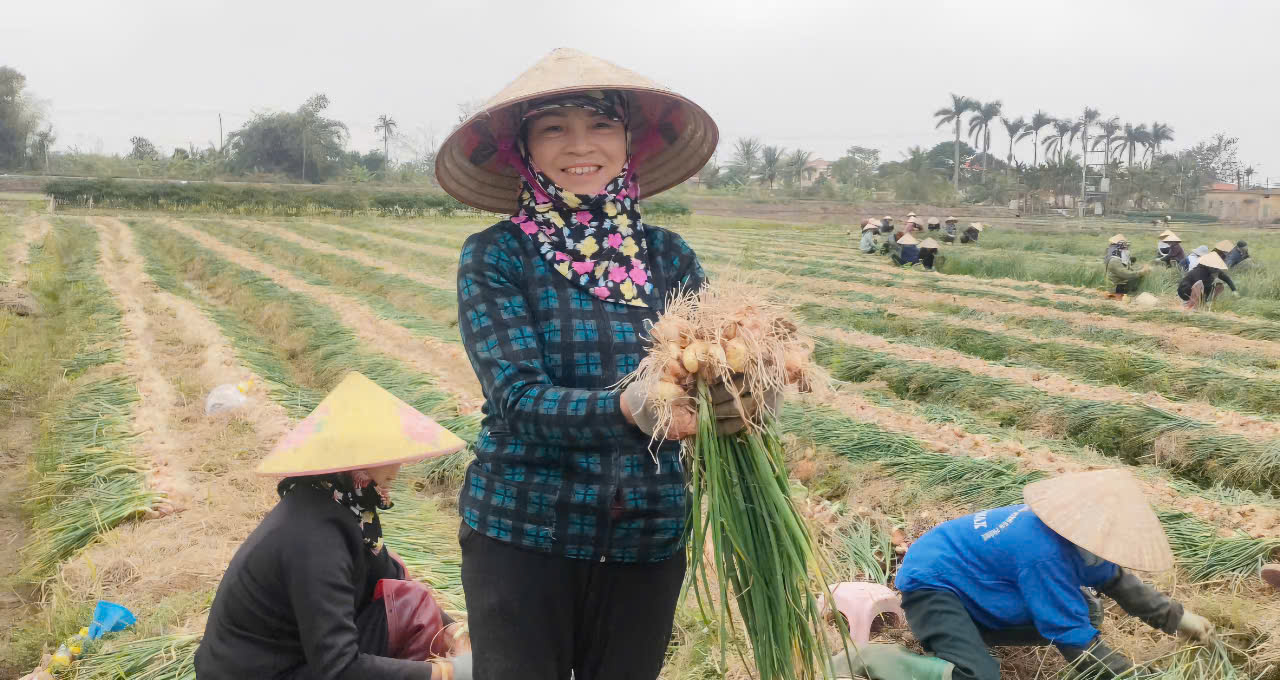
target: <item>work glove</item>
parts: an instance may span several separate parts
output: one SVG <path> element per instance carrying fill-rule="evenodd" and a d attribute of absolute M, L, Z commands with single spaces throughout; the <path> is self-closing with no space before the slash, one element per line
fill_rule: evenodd
<path fill-rule="evenodd" d="M 717 420 L 717 433 L 722 434 L 733 434 L 743 429 L 746 425 L 746 418 L 755 420 L 761 409 L 767 409 L 769 413 L 775 415 L 779 412 L 782 402 L 782 390 L 773 387 L 762 394 L 754 394 L 746 390 L 742 375 L 736 374 L 731 380 L 723 381 L 711 387 L 710 392 L 714 413 Z M 737 394 L 739 401 L 734 401 Z"/>
<path fill-rule="evenodd" d="M 1184 611 L 1177 627 L 1178 634 L 1198 642 L 1204 643 L 1209 641 L 1212 637 L 1215 629 L 1214 624 L 1204 617 L 1189 611 Z"/>
<path fill-rule="evenodd" d="M 901 646 L 893 644 L 872 643 L 859 646 L 850 643 L 847 656 L 844 650 L 839 651 L 830 659 L 831 677 L 838 679 L 867 678 L 874 680 L 899 680 L 909 678 L 913 680 L 951 680 L 954 665 L 942 659 L 914 654 Z"/>
<path fill-rule="evenodd" d="M 631 415 L 636 427 L 650 437 L 654 437 L 659 419 L 659 408 L 657 403 L 652 399 L 639 382 L 632 382 L 623 391 L 620 398 L 621 408 Z M 672 419 L 666 431 L 660 434 L 663 439 L 680 440 L 697 432 L 697 422 L 693 407 L 692 398 L 682 399 L 672 408 Z"/>

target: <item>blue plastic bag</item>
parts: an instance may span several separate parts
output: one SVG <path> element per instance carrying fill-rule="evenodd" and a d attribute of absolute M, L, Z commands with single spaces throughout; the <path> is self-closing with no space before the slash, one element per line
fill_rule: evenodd
<path fill-rule="evenodd" d="M 107 633 L 124 630 L 136 622 L 136 616 L 123 606 L 115 603 L 99 600 L 96 605 L 91 626 L 89 627 L 88 640 L 95 640 Z"/>

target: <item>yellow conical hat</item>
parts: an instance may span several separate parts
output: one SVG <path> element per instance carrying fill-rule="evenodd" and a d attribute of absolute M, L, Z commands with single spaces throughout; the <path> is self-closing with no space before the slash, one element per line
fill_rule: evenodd
<path fill-rule="evenodd" d="M 1198 265 L 1225 271 L 1228 268 L 1226 264 L 1216 252 L 1210 252 L 1198 258 Z"/>
<path fill-rule="evenodd" d="M 1234 249 L 1235 245 L 1234 243 L 1228 240 L 1221 240 L 1214 245 L 1213 248 L 1220 251 L 1225 252 L 1229 252 Z"/>
<path fill-rule="evenodd" d="M 984 225 L 979 222 L 974 222 L 969 225 L 974 228 L 980 232 L 984 230 Z"/>
<path fill-rule="evenodd" d="M 1117 234 L 1109 239 L 1108 243 L 1113 245 L 1118 243 L 1127 242 L 1127 238 L 1122 234 Z"/>
<path fill-rule="evenodd" d="M 1182 239 L 1172 232 L 1168 232 L 1170 233 L 1161 240 L 1168 242 L 1181 242 Z"/>
<path fill-rule="evenodd" d="M 1130 569 L 1152 572 L 1163 571 L 1173 566 L 1174 558 L 1164 529 L 1133 477 L 1125 470 L 1113 468 L 1103 470 L 1070 474 L 1032 483 L 1024 488 L 1023 498 L 1041 521 L 1056 533 L 1072 543 L 1106 560 Z"/>
<path fill-rule="evenodd" d="M 918 241 L 913 237 L 909 234 L 905 234 L 896 242 L 900 245 L 917 245 Z"/>
<path fill-rule="evenodd" d="M 1159 234 L 1158 237 L 1160 240 L 1164 240 L 1164 238 L 1174 233 L 1170 230 L 1166 229 Z"/>
<path fill-rule="evenodd" d="M 939 243 L 932 238 L 928 238 L 921 243 L 920 247 L 924 249 L 939 249 Z"/>
<path fill-rule="evenodd" d="M 325 474 L 400 463 L 408 463 L 458 452 L 466 445 L 461 439 L 361 374 L 354 372 L 346 376 L 313 412 L 296 425 L 259 464 L 257 473 L 269 476 L 295 476 Z"/>

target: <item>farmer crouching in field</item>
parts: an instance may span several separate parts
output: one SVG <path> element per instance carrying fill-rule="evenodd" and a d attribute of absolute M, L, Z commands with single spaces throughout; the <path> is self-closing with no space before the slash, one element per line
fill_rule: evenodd
<path fill-rule="evenodd" d="M 897 239 L 891 258 L 896 265 L 903 266 L 911 266 L 919 262 L 919 254 L 920 252 L 919 243 L 909 232 Z"/>
<path fill-rule="evenodd" d="M 1148 269 L 1144 266 L 1140 269 L 1135 269 L 1131 258 L 1130 245 L 1125 237 L 1121 234 L 1117 234 L 1109 240 L 1107 253 L 1104 257 L 1104 266 L 1107 278 L 1114 286 L 1114 295 L 1123 296 L 1131 292 L 1141 278 L 1147 273 Z"/>
<path fill-rule="evenodd" d="M 944 257 L 938 254 L 939 244 L 934 238 L 926 238 L 920 245 L 920 254 L 919 259 L 925 271 L 932 271 L 941 266 Z"/>
<path fill-rule="evenodd" d="M 975 222 L 970 224 L 964 231 L 960 238 L 960 243 L 965 244 L 963 243 L 977 242 L 980 234 L 983 230 L 983 224 Z"/>
<path fill-rule="evenodd" d="M 1096 589 L 1116 601 L 1125 612 L 1164 632 L 1207 642 L 1213 634 L 1213 624 L 1138 579 L 1130 570 L 1157 572 L 1172 568 L 1173 556 L 1161 524 L 1128 472 L 1114 469 L 1060 476 L 1028 485 L 1024 490 L 1025 504 L 988 510 L 946 522 L 923 535 L 910 546 L 895 580 L 912 634 L 933 657 L 918 656 L 896 645 L 872 644 L 859 647 L 848 661 L 842 652 L 833 657 L 836 677 L 911 678 L 918 680 L 1000 680 L 1000 666 L 987 647 L 1055 645 L 1082 677 L 1114 678 L 1133 669 L 1133 663 L 1101 640 L 1098 627 L 1104 615 L 1100 600 L 1086 589 Z"/>
<path fill-rule="evenodd" d="M 1232 279 L 1227 275 L 1225 262 L 1215 253 L 1208 253 L 1198 258 L 1196 266 L 1186 273 L 1178 285 L 1177 292 L 1187 309 L 1193 309 L 1217 297 L 1222 292 L 1224 283 L 1229 287 L 1233 295 L 1239 295 Z"/>
<path fill-rule="evenodd" d="M 246 680 L 257 678 L 355 680 L 369 678 L 409 680 L 469 680 L 471 655 L 459 625 L 440 609 L 425 586 L 408 578 L 405 566 L 383 543 L 379 512 L 392 508 L 388 488 L 402 464 L 459 451 L 464 445 L 460 439 L 360 374 L 350 374 L 258 464 L 258 473 L 283 478 L 276 487 L 281 499 L 239 548 L 220 582 L 194 664 L 200 680 Z"/>
<path fill-rule="evenodd" d="M 927 230 L 930 232 L 936 232 L 940 231 L 940 222 L 939 218 L 935 217 L 929 217 L 927 220 Z"/>
<path fill-rule="evenodd" d="M 949 216 L 944 221 L 943 233 L 941 237 L 944 242 L 953 243 L 957 240 L 957 218 L 953 216 Z"/>
<path fill-rule="evenodd" d="M 657 413 L 638 380 L 620 394 L 613 386 L 636 369 L 648 350 L 647 331 L 675 292 L 701 288 L 705 277 L 697 256 L 679 235 L 643 221 L 641 199 L 677 185 L 698 172 L 716 149 L 717 127 L 700 106 L 640 75 L 574 50 L 556 50 L 514 81 L 446 139 L 437 156 L 436 175 L 441 186 L 464 204 L 511 216 L 469 237 L 462 247 L 457 274 L 459 330 L 485 397 L 482 426 L 459 496 L 462 577 L 478 678 L 547 680 L 613 678 L 653 680 L 662 667 L 685 574 L 684 539 L 689 502 L 678 440 L 696 431 L 694 413 L 682 411 L 652 446 Z M 743 427 L 742 415 L 726 413 L 722 431 Z"/>
<path fill-rule="evenodd" d="M 873 220 L 869 220 L 862 226 L 862 233 L 859 248 L 862 253 L 870 254 L 874 253 L 879 246 L 878 242 L 877 233 L 879 226 L 878 221 Z"/>
<path fill-rule="evenodd" d="M 1187 256 L 1184 251 L 1181 244 L 1181 239 L 1174 233 L 1170 231 L 1166 231 L 1162 237 L 1161 244 L 1164 248 L 1163 252 L 1157 259 L 1168 267 L 1177 266 L 1181 268 Z"/>
<path fill-rule="evenodd" d="M 1224 259 L 1229 269 L 1237 267 L 1246 263 L 1250 258 L 1247 243 L 1242 240 L 1236 242 L 1235 246 Z"/>

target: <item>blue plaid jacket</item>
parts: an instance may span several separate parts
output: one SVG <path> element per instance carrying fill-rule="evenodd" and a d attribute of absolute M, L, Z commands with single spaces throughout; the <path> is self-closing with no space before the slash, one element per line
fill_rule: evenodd
<path fill-rule="evenodd" d="M 649 438 L 625 420 L 620 407 L 620 392 L 609 388 L 637 368 L 646 351 L 643 339 L 647 321 L 654 322 L 661 310 L 601 301 L 546 265 L 535 241 L 506 220 L 468 238 L 461 251 L 457 285 L 460 332 L 485 398 L 483 425 L 460 493 L 459 510 L 464 521 L 478 532 L 521 548 L 579 559 L 631 563 L 667 560 L 681 549 L 688 507 L 686 481 L 677 444 L 667 443 L 651 453 Z M 678 287 L 699 288 L 706 279 L 697 257 L 681 237 L 667 230 L 645 224 L 651 276 L 661 300 Z"/>

